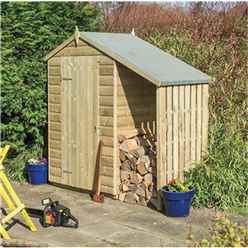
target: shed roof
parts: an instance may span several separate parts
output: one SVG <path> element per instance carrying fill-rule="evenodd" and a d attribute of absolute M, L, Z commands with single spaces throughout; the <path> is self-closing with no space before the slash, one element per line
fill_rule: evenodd
<path fill-rule="evenodd" d="M 101 51 L 145 78 L 149 80 L 158 86 L 176 85 L 183 84 L 207 83 L 212 79 L 208 75 L 177 58 L 169 54 L 147 42 L 129 33 L 112 33 L 90 32 L 80 32 L 79 34 L 80 38 Z M 66 42 L 64 42 L 61 48 L 57 48 L 46 57 L 48 59 L 55 54 L 57 50 L 63 48 Z M 72 37 L 66 41 L 70 41 L 74 38 Z"/>
<path fill-rule="evenodd" d="M 110 33 L 88 32 L 81 32 L 80 34 L 83 40 L 84 40 L 131 69 L 160 86 L 179 84 L 206 83 L 212 79 L 209 76 L 195 68 L 173 56 L 167 53 L 145 41 L 131 34 L 121 33 Z"/>

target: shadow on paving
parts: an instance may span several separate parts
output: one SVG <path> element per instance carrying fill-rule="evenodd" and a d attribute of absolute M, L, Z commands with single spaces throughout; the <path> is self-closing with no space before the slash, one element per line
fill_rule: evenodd
<path fill-rule="evenodd" d="M 15 224 L 9 231 L 12 238 L 21 239 L 25 237 L 29 242 L 33 242 L 33 246 L 37 245 L 60 246 L 148 246 L 185 246 L 189 245 L 187 238 L 191 233 L 196 238 L 202 238 L 206 233 L 211 224 L 211 220 L 214 216 L 214 211 L 205 209 L 192 211 L 190 216 L 186 218 L 168 218 L 161 213 L 146 207 L 122 203 L 105 197 L 105 202 L 102 204 L 92 202 L 88 194 L 72 191 L 49 185 L 32 186 L 27 184 L 15 184 L 13 185 L 21 199 L 27 207 L 41 209 L 41 199 L 48 197 L 58 201 L 71 209 L 71 213 L 79 219 L 79 228 L 75 229 L 56 227 L 43 228 L 39 223 L 37 219 L 33 219 L 39 231 L 34 234 L 19 224 Z"/>

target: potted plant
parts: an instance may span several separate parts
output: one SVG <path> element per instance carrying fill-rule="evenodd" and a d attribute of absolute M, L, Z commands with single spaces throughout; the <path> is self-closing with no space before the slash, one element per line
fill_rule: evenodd
<path fill-rule="evenodd" d="M 193 187 L 191 187 L 185 183 L 177 179 L 173 179 L 170 183 L 164 186 L 161 190 L 163 198 L 164 207 L 165 213 L 166 216 L 173 217 L 185 217 L 189 215 L 191 205 L 193 196 L 194 196 L 195 190 Z"/>
<path fill-rule="evenodd" d="M 29 183 L 37 185 L 42 184 L 46 184 L 48 181 L 48 164 L 46 158 L 43 158 L 38 160 L 36 159 L 29 159 L 27 163 L 27 169 L 28 179 Z"/>

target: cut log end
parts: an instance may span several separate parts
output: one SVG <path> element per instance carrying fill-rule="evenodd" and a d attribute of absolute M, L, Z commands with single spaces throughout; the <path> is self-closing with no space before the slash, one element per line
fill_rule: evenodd
<path fill-rule="evenodd" d="M 156 193 L 156 146 L 154 140 L 146 134 L 134 136 L 132 138 L 128 138 L 124 135 L 119 135 L 118 140 L 120 144 L 119 158 L 121 163 L 120 170 L 120 191 L 118 197 L 119 201 L 145 206 Z"/>

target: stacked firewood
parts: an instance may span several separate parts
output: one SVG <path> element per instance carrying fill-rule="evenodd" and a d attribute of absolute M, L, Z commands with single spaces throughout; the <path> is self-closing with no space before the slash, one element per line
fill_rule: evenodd
<path fill-rule="evenodd" d="M 154 137 L 146 134 L 140 134 L 129 139 L 123 135 L 119 136 L 119 156 L 121 164 L 120 169 L 120 183 L 119 200 L 130 203 L 145 205 L 150 201 L 151 197 L 156 194 L 156 147 Z"/>

